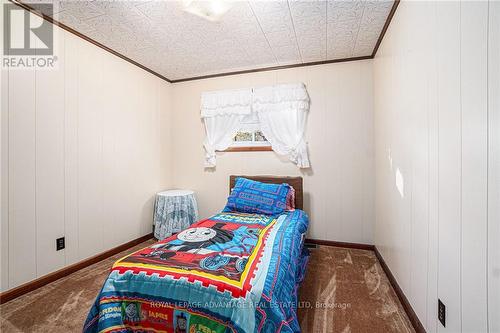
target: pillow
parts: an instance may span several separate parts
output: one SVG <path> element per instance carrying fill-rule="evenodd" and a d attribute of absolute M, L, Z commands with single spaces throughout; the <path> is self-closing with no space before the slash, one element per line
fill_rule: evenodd
<path fill-rule="evenodd" d="M 229 197 L 228 198 L 226 206 L 223 211 L 226 212 L 233 212 L 252 213 L 272 215 L 278 215 L 283 213 L 286 209 L 286 203 L 287 197 L 290 187 L 288 184 L 269 184 L 251 180 L 246 178 L 238 177 Z"/>
<path fill-rule="evenodd" d="M 295 189 L 291 186 L 290 185 L 286 200 L 286 211 L 294 211 L 295 209 Z"/>

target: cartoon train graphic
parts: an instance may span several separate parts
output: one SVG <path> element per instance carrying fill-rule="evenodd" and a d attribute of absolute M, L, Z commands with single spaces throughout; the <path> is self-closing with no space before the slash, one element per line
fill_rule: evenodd
<path fill-rule="evenodd" d="M 253 249 L 257 243 L 259 235 L 262 229 L 259 225 L 254 225 L 242 226 L 229 223 L 215 223 L 212 225 L 207 224 L 203 226 L 191 227 L 179 233 L 174 239 L 167 242 L 154 245 L 141 253 L 143 257 L 159 259 L 172 267 L 177 267 L 183 269 L 193 269 L 200 268 L 204 270 L 228 275 L 239 274 L 243 272 Z"/>

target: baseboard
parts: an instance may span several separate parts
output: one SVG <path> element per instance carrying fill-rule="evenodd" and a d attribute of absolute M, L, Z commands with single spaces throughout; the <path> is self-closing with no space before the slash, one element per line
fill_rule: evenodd
<path fill-rule="evenodd" d="M 57 280 L 72 273 L 98 262 L 152 238 L 153 234 L 148 234 L 104 252 L 54 272 L 7 291 L 0 293 L 0 304 L 2 304 Z M 382 267 L 397 296 L 409 318 L 414 328 L 417 333 L 426 333 L 425 329 L 419 319 L 386 263 L 376 246 L 368 244 L 354 243 L 314 239 L 306 239 L 306 242 L 314 244 L 375 251 L 374 252 Z"/>
<path fill-rule="evenodd" d="M 352 248 L 366 250 L 374 251 L 374 245 L 358 243 L 343 242 L 326 240 L 315 239 L 311 239 L 307 238 L 304 242 L 320 245 L 333 246 L 337 247 Z"/>
<path fill-rule="evenodd" d="M 0 294 L 0 304 L 2 304 L 41 287 L 93 264 L 103 260 L 130 248 L 152 238 L 153 234 L 152 233 L 133 240 L 101 253 L 61 269 L 14 288 L 6 291 Z"/>
<path fill-rule="evenodd" d="M 366 250 L 374 251 L 376 256 L 380 263 L 382 268 L 395 292 L 407 315 L 414 328 L 417 333 L 426 333 L 425 329 L 419 319 L 408 300 L 404 294 L 382 256 L 378 250 L 375 245 L 356 243 L 342 242 L 326 240 L 314 239 L 306 239 L 307 243 L 330 246 L 359 249 Z"/>
<path fill-rule="evenodd" d="M 398 284 L 394 276 L 380 253 L 374 245 L 374 249 L 376 256 L 380 263 L 393 288 L 397 295 L 397 296 L 410 320 L 414 328 L 417 333 L 426 333 L 425 329 L 402 290 Z"/>

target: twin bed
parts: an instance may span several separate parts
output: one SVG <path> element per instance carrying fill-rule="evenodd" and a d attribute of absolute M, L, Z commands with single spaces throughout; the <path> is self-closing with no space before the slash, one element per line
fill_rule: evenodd
<path fill-rule="evenodd" d="M 308 257 L 307 249 L 303 245 L 308 225 L 308 217 L 302 210 L 302 177 L 266 177 L 230 176 L 231 194 L 225 209 L 220 213 L 196 223 L 179 233 L 119 260 L 115 263 L 84 324 L 84 332 L 171 332 L 175 333 L 276 332 L 300 332 L 297 316 L 297 299 L 298 287 L 304 276 Z"/>

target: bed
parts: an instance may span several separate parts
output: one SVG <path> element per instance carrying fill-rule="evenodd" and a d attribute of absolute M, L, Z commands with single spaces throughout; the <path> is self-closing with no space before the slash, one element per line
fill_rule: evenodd
<path fill-rule="evenodd" d="M 297 290 L 304 276 L 308 258 L 307 249 L 303 246 L 309 219 L 302 209 L 302 177 L 230 176 L 230 189 L 234 188 L 236 179 L 243 177 L 265 183 L 279 184 L 286 183 L 295 189 L 295 210 L 274 215 L 223 211 L 207 219 L 198 221 L 189 228 L 162 241 L 124 257 L 115 263 L 92 307 L 83 328 L 83 332 L 172 332 L 177 333 L 274 332 L 300 332 L 297 316 Z"/>

